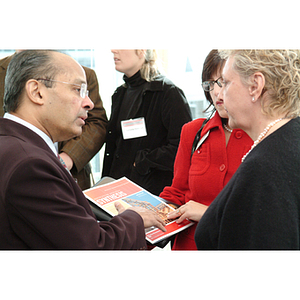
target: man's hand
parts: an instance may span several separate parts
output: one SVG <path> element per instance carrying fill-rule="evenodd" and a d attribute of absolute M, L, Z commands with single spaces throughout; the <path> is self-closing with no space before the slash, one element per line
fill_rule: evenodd
<path fill-rule="evenodd" d="M 158 228 L 164 232 L 166 232 L 165 225 L 164 221 L 155 213 L 147 209 L 146 209 L 139 207 L 131 207 L 127 209 L 133 210 L 139 214 L 142 218 L 144 223 L 144 227 L 147 228 L 153 226 L 157 227 Z M 119 214 L 125 211 L 125 209 L 123 205 L 121 203 L 117 202 L 115 204 L 115 208 L 116 208 Z"/>

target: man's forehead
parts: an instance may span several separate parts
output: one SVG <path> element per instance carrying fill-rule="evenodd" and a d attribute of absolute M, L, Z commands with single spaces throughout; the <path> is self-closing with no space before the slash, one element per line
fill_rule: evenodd
<path fill-rule="evenodd" d="M 79 84 L 86 83 L 86 77 L 85 72 L 81 65 L 79 63 L 69 56 L 65 54 L 61 53 L 56 53 L 56 62 L 58 66 L 62 68 L 61 76 L 65 76 L 69 78 L 69 80 L 73 80 L 74 83 Z"/>

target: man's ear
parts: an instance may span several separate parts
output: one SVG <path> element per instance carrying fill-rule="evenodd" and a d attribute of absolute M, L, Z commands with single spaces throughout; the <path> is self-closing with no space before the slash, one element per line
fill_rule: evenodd
<path fill-rule="evenodd" d="M 252 75 L 252 83 L 249 88 L 250 94 L 252 97 L 253 101 L 255 101 L 259 99 L 259 98 L 262 94 L 262 92 L 265 86 L 265 79 L 264 75 L 260 72 L 257 72 Z"/>
<path fill-rule="evenodd" d="M 25 88 L 28 98 L 34 103 L 39 105 L 43 105 L 44 103 L 43 93 L 41 88 L 41 84 L 36 80 L 35 79 L 31 79 L 26 82 Z"/>

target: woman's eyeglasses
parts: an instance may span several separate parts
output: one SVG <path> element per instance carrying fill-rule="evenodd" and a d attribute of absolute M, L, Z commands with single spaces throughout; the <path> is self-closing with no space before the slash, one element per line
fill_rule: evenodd
<path fill-rule="evenodd" d="M 217 80 L 205 81 L 202 83 L 203 90 L 207 92 L 212 91 L 214 89 L 214 85 L 216 82 L 218 86 L 222 88 L 222 77 L 219 77 Z"/>

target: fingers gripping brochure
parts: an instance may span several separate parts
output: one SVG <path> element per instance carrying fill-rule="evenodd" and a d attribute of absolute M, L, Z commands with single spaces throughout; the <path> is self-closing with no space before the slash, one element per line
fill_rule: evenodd
<path fill-rule="evenodd" d="M 174 208 L 166 203 L 160 198 L 152 194 L 131 181 L 125 177 L 123 178 L 85 190 L 84 193 L 88 200 L 93 203 L 113 217 L 118 214 L 117 210 L 115 208 L 114 203 L 118 201 L 125 207 L 136 206 L 142 207 L 153 211 L 159 215 L 164 221 L 166 225 L 165 227 L 167 231 L 163 232 L 159 229 L 155 227 L 148 228 L 145 230 L 147 242 L 148 241 L 153 244 L 163 240 L 189 227 L 194 224 L 192 221 L 186 220 L 179 224 L 176 223 L 176 220 L 171 220 L 167 219 L 167 215 L 170 211 L 174 211 Z"/>

